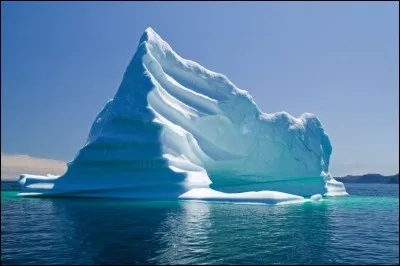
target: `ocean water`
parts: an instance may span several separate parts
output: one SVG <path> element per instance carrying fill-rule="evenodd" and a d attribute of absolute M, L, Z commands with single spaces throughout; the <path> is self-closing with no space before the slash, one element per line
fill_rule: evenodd
<path fill-rule="evenodd" d="M 399 188 L 397 184 L 346 184 L 350 197 L 329 197 L 319 202 L 274 206 L 186 201 L 144 201 L 97 199 L 53 199 L 21 198 L 17 196 L 18 185 L 14 183 L 2 183 L 1 199 L 1 264 L 8 264 L 272 264 L 399 264 Z"/>

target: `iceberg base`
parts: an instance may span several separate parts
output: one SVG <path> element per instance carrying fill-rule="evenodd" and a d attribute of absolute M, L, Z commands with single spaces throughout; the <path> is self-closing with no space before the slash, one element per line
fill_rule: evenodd
<path fill-rule="evenodd" d="M 301 202 L 305 201 L 304 197 L 276 191 L 255 191 L 236 193 L 226 193 L 214 190 L 210 188 L 195 188 L 188 190 L 181 186 L 177 186 L 173 189 L 169 186 L 161 187 L 163 186 L 135 187 L 123 187 L 102 189 L 80 190 L 81 191 L 64 189 L 60 190 L 56 188 L 55 184 L 58 177 L 54 176 L 21 175 L 19 181 L 23 188 L 22 192 L 18 194 L 19 196 L 30 197 L 82 197 L 105 198 L 114 198 L 137 199 L 150 200 L 148 199 L 159 200 L 197 200 L 206 201 L 229 202 L 275 204 Z"/>

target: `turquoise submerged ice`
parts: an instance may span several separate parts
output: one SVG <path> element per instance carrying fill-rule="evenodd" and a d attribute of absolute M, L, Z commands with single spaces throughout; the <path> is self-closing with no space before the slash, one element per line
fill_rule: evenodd
<path fill-rule="evenodd" d="M 305 113 L 296 119 L 285 112 L 267 114 L 262 112 L 247 91 L 239 89 L 223 75 L 208 70 L 196 63 L 182 58 L 149 27 L 141 38 L 138 48 L 125 73 L 121 84 L 114 98 L 108 102 L 95 119 L 85 145 L 68 165 L 68 171 L 62 176 L 43 176 L 21 175 L 20 180 L 22 187 L 21 195 L 43 195 L 161 199 L 191 199 L 275 203 L 298 201 L 316 194 L 329 195 L 347 195 L 343 184 L 333 179 L 329 173 L 329 163 L 332 147 L 320 121 L 314 114 Z"/>

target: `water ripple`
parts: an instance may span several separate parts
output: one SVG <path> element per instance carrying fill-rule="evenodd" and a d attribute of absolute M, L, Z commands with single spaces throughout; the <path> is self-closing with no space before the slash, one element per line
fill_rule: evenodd
<path fill-rule="evenodd" d="M 359 185 L 347 187 L 353 194 L 348 197 L 325 198 L 321 203 L 308 202 L 303 204 L 275 206 L 226 204 L 205 202 L 148 202 L 118 200 L 30 199 L 16 197 L 16 192 L 2 190 L 1 215 L 1 260 L 2 264 L 164 264 L 340 264 L 358 263 L 365 264 L 375 263 L 399 264 L 399 199 L 394 188 L 389 186 L 378 189 Z"/>

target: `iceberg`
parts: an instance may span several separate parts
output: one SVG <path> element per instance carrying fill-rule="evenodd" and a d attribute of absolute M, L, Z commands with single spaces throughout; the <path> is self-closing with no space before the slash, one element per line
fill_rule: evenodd
<path fill-rule="evenodd" d="M 147 28 L 141 37 L 138 47 L 125 72 L 120 86 L 113 99 L 109 100 L 95 119 L 85 144 L 68 165 L 67 172 L 61 176 L 36 176 L 25 174 L 20 176 L 21 196 L 113 197 L 117 198 L 223 200 L 273 203 L 302 200 L 313 195 L 347 195 L 344 184 L 333 179 L 329 172 L 329 161 L 332 149 L 330 140 L 317 116 L 306 112 L 297 119 L 285 112 L 270 114 L 263 113 L 247 91 L 237 88 L 226 76 L 210 71 L 195 62 L 181 58 L 152 28 Z"/>

